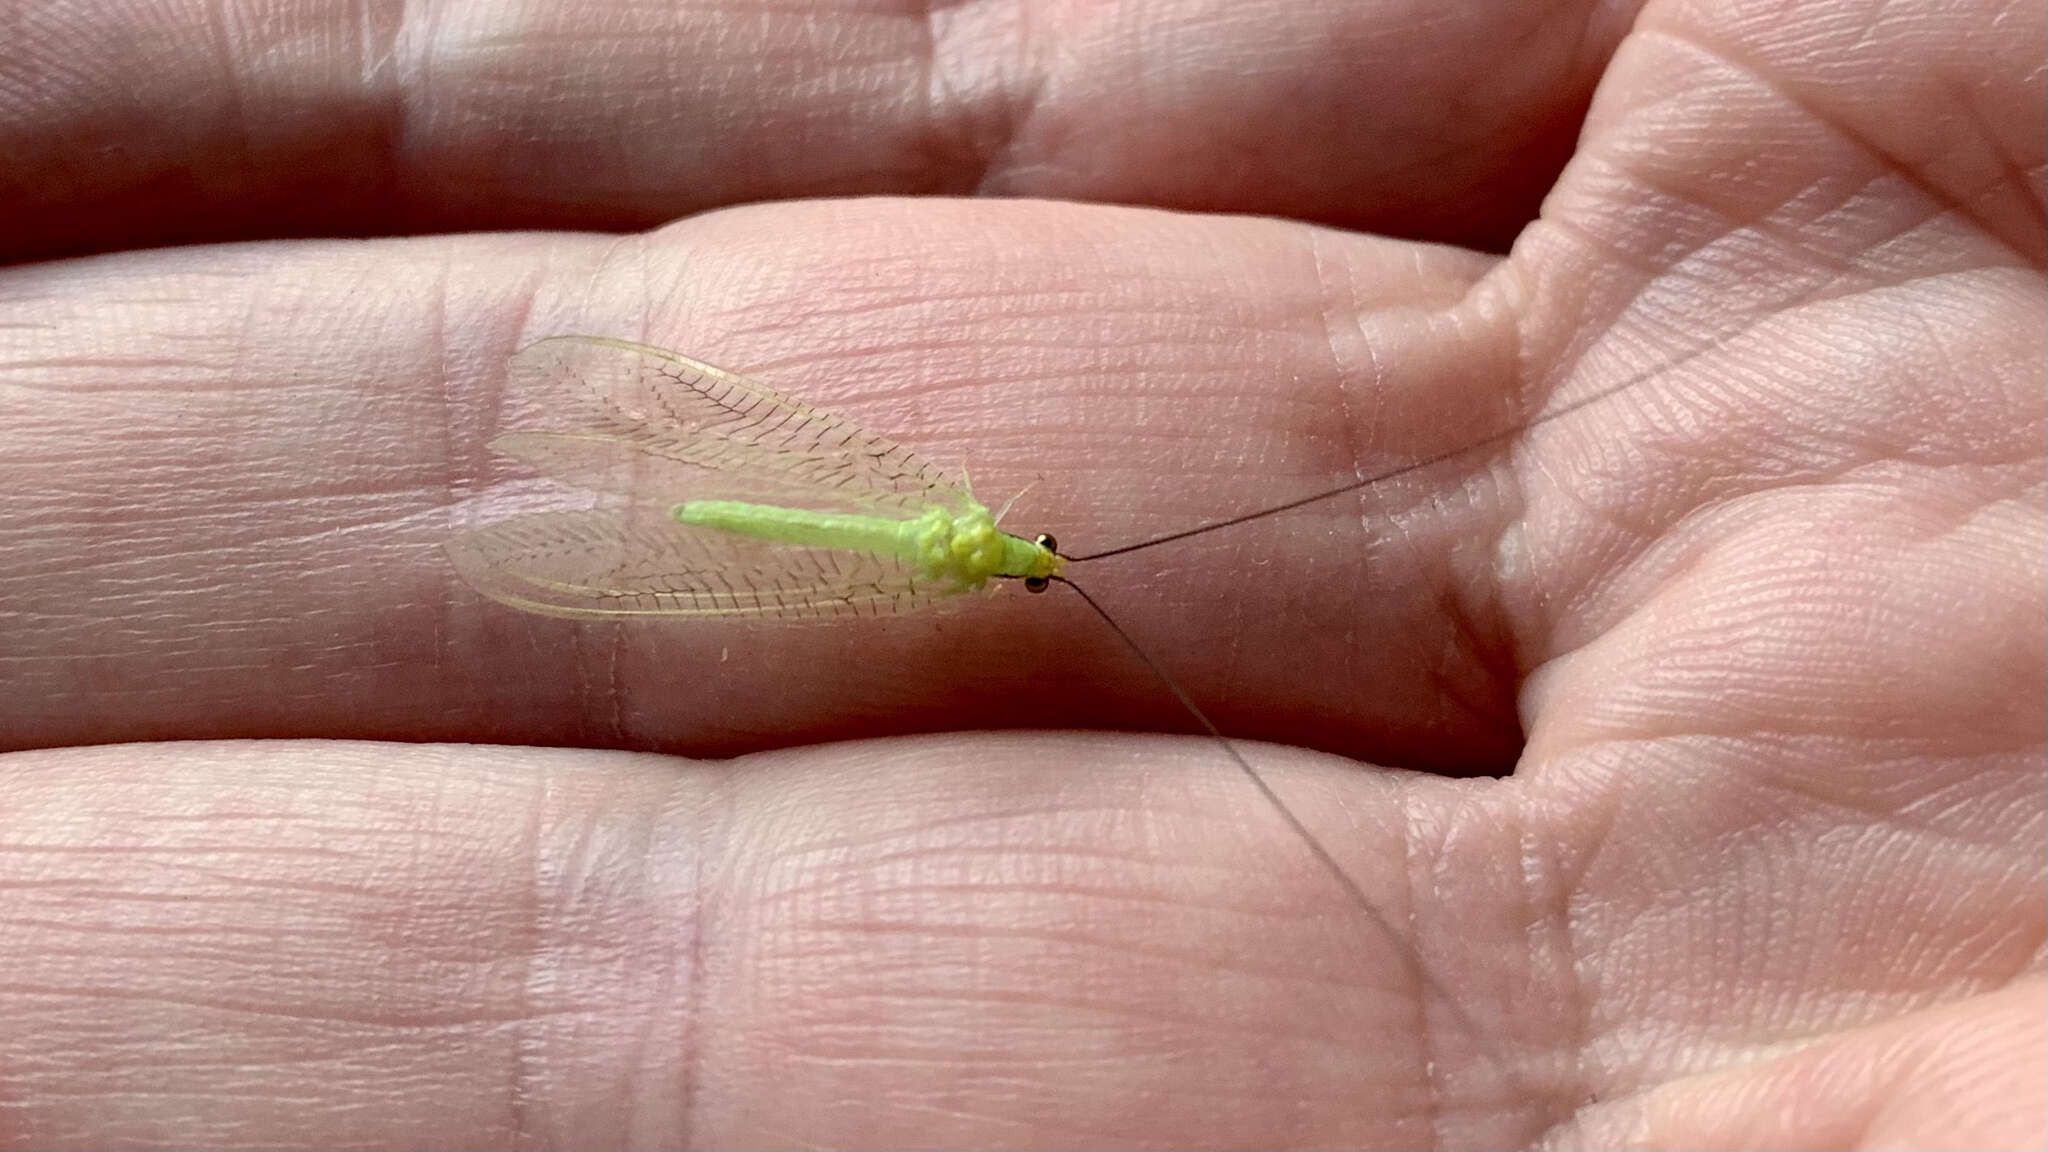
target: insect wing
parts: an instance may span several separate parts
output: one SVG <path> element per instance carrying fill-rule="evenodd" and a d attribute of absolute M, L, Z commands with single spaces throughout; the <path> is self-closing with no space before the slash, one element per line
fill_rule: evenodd
<path fill-rule="evenodd" d="M 747 499 L 733 488 L 736 481 L 751 487 L 762 500 L 794 506 L 911 517 L 933 504 L 958 509 L 969 496 L 947 473 L 894 442 L 869 434 L 845 419 L 789 399 L 746 377 L 652 346 L 590 335 L 545 338 L 519 351 L 508 364 L 511 386 L 547 398 L 550 411 L 563 413 L 575 426 L 506 436 L 493 444 L 571 483 L 610 490 L 629 482 L 635 502 L 672 501 L 685 498 Z"/>
<path fill-rule="evenodd" d="M 627 504 L 670 505 L 681 499 L 708 498 L 735 500 L 817 510 L 874 514 L 876 507 L 863 491 L 823 488 L 776 469 L 707 471 L 705 467 L 648 447 L 648 437 L 638 429 L 608 434 L 594 429 L 580 432 L 526 431 L 508 433 L 493 440 L 491 447 L 565 483 L 619 497 Z"/>

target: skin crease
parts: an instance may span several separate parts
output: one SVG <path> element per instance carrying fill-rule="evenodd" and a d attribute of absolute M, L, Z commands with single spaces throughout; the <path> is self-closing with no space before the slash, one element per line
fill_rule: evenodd
<path fill-rule="evenodd" d="M 2005 1147 L 2048 1141 L 2043 746 L 2048 729 L 2043 12 L 2038 4 L 1822 1 L 1601 5 L 1138 2 L 893 6 L 43 3 L 17 6 L 0 51 L 0 618 L 0 1147 L 1128 1146 Z M 1073 596 L 1006 593 L 947 614 L 805 627 L 581 625 L 508 613 L 457 584 L 437 551 L 451 530 L 567 498 L 484 447 L 535 409 L 503 388 L 503 357 L 530 338 L 578 330 L 656 342 L 737 368 L 969 470 L 991 507 L 1031 484 L 1005 526 L 1085 554 L 1430 457 L 1619 386 L 1615 396 L 1351 498 L 1073 572 L 1233 735 L 1373 904 L 1361 910 L 1205 739 L 1164 693 Z"/>

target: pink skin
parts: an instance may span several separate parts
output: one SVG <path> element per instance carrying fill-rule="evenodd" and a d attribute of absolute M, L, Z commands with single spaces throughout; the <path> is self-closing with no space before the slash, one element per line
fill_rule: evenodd
<path fill-rule="evenodd" d="M 1922 0 L 1543 5 L 1117 0 L 969 5 L 491 4 L 98 5 L 45 0 L 0 20 L 0 438 L 0 847 L 0 1146 L 1642 1146 L 2037 1145 L 2048 1138 L 2043 743 L 2048 728 L 2042 5 Z M 1375 904 L 1359 909 L 1219 753 L 1188 719 L 1071 594 L 1004 594 L 953 613 L 812 627 L 582 625 L 509 613 L 456 584 L 436 548 L 452 529 L 555 497 L 483 444 L 520 411 L 502 389 L 502 359 L 525 339 L 577 330 L 652 340 L 743 369 L 971 471 L 989 504 L 1038 479 L 1005 526 L 1083 554 L 1433 455 L 1624 383 L 1620 396 L 1349 499 L 1074 571 L 1250 754 Z M 410 235 L 372 244 L 276 238 L 336 230 Z"/>

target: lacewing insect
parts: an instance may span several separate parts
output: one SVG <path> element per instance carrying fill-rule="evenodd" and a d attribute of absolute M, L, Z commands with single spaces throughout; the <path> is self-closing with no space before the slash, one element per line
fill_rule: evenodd
<path fill-rule="evenodd" d="M 624 508 L 537 514 L 490 525 L 456 538 L 447 548 L 458 572 L 481 593 L 521 610 L 577 618 L 694 617 L 785 617 L 910 611 L 949 597 L 981 591 L 994 579 L 1018 579 L 1041 592 L 1065 567 L 1049 536 L 1030 541 L 1001 531 L 994 515 L 961 483 L 904 448 L 736 374 L 662 349 L 603 337 L 569 336 L 542 340 L 515 354 L 509 365 L 515 383 L 537 384 L 564 402 L 570 427 L 501 435 L 491 446 L 567 483 L 633 496 Z"/>

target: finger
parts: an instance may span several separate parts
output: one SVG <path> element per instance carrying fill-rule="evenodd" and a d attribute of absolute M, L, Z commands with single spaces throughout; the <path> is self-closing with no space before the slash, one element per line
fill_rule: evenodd
<path fill-rule="evenodd" d="M 990 736 L 819 749 L 715 766 L 589 752 L 312 743 L 106 747 L 0 758 L 10 802 L 0 814 L 0 996 L 9 1142 L 26 1147 L 160 1145 L 483 1147 L 1329 1146 L 1522 1145 L 1571 1107 L 1573 1090 L 1524 1097 L 1501 1072 L 1572 1035 L 1548 1017 L 1571 996 L 1473 1003 L 1484 1037 L 1420 996 L 1410 965 L 1372 934 L 1280 824 L 1244 818 L 1244 787 L 1200 745 L 1190 763 L 1182 741 Z M 1273 750 L 1268 767 L 1353 835 L 1353 864 L 1458 996 L 1529 985 L 1493 967 L 1523 947 L 1511 867 L 1468 883 L 1419 882 L 1411 910 L 1406 875 L 1449 877 L 1434 836 L 1452 823 L 1441 784 L 1371 788 L 1327 761 Z M 1474 826 L 1457 853 L 1513 859 L 1516 837 Z"/>
<path fill-rule="evenodd" d="M 1521 226 L 1565 155 L 1600 65 L 1628 17 L 1612 5 L 1433 5 L 1147 0 L 1077 7 L 970 5 L 926 9 L 855 1 L 770 12 L 748 4 L 361 5 L 331 0 L 257 12 L 188 3 L 148 6 L 49 1 L 19 12 L 0 60 L 0 214 L 10 221 L 0 258 L 206 239 L 534 227 L 642 228 L 712 206 L 767 199 L 857 193 L 994 193 L 1282 214 L 1500 246 Z"/>
<path fill-rule="evenodd" d="M 647 338 L 741 369 L 969 472 L 990 505 L 1036 482 L 1011 516 L 1020 531 L 1052 530 L 1075 555 L 1317 490 L 1511 426 L 1511 331 L 1480 309 L 1446 322 L 1484 263 L 1452 252 L 1353 240 L 1291 225 L 1037 204 L 864 203 L 755 209 L 697 221 L 642 241 L 510 238 L 202 250 L 49 266 L 10 273 L 4 506 L 10 731 L 16 744 L 243 735 L 332 735 L 617 744 L 723 752 L 846 735 L 1009 724 L 1187 728 L 1186 714 L 1074 597 L 1000 594 L 926 616 L 796 627 L 777 622 L 598 625 L 522 616 L 459 584 L 438 549 L 453 533 L 524 510 L 588 501 L 485 447 L 498 431 L 548 417 L 505 398 L 503 356 L 529 338 L 572 330 Z M 1514 674 L 1471 551 L 1505 515 L 1499 493 L 1456 487 L 1499 453 L 1494 451 L 1294 514 L 1073 572 L 1230 730 L 1452 765 L 1507 757 L 1515 745 Z"/>

